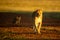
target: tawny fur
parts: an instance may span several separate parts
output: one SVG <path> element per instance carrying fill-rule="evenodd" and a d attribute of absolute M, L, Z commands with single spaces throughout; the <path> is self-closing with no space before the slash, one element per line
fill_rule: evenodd
<path fill-rule="evenodd" d="M 37 10 L 36 13 L 38 13 L 39 16 L 35 16 L 35 19 L 34 17 L 35 23 L 34 21 L 35 24 L 35 28 L 34 26 L 35 30 L 35 32 L 36 30 L 39 34 L 41 29 L 42 23 L 42 10 Z"/>

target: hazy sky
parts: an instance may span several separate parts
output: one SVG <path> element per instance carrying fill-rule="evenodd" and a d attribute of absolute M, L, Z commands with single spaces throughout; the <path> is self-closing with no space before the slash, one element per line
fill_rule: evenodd
<path fill-rule="evenodd" d="M 41 9 L 40 8 L 44 10 L 42 11 L 59 11 L 60 13 L 60 0 L 0 0 L 0 10 L 12 10 L 21 11 L 19 10 L 26 11 L 32 11 L 37 9 Z"/>

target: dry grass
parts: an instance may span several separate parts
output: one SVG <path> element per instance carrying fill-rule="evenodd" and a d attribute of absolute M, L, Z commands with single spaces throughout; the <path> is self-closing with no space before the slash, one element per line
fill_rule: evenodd
<path fill-rule="evenodd" d="M 51 40 L 49 39 L 60 39 L 60 29 L 57 25 L 57 27 L 46 26 L 43 26 L 41 29 L 41 34 L 38 34 L 34 32 L 32 28 L 26 27 L 0 27 L 0 40 L 20 40 L 33 39 L 41 39 L 42 40 L 47 39 Z"/>

